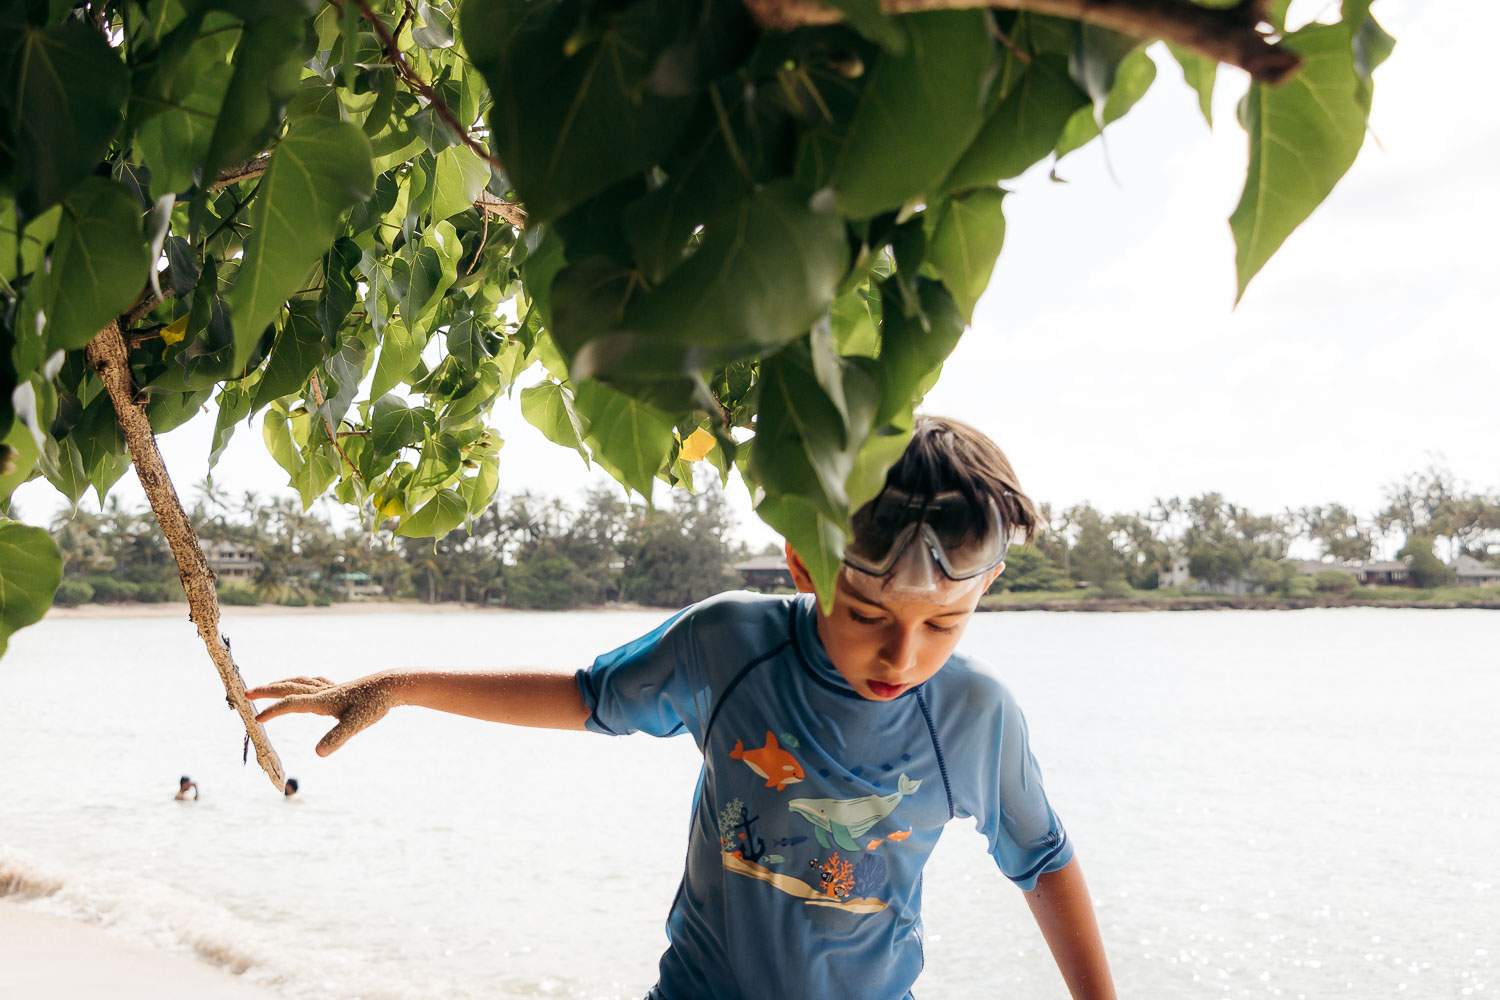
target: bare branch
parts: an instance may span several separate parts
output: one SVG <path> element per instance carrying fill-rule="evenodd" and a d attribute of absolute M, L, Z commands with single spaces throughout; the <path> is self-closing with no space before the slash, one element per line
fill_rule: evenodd
<path fill-rule="evenodd" d="M 1083 21 L 1145 39 L 1159 38 L 1187 47 L 1218 62 L 1238 66 L 1263 83 L 1280 83 L 1300 66 L 1300 56 L 1274 43 L 1260 29 L 1266 14 L 1265 0 L 1244 0 L 1230 8 L 1207 8 L 1185 0 L 880 0 L 883 11 L 889 15 L 926 10 L 964 9 L 991 7 L 1025 11 Z M 844 15 L 810 0 L 743 0 L 762 27 L 778 30 L 840 22 Z"/>
<path fill-rule="evenodd" d="M 472 150 L 480 156 L 496 170 L 503 171 L 504 167 L 483 144 L 474 139 L 452 111 L 426 82 L 422 80 L 406 61 L 400 49 L 396 38 L 371 8 L 367 0 L 355 0 L 361 15 L 372 27 L 381 41 L 391 59 L 397 74 L 430 103 L 433 108 L 454 133 Z M 336 6 L 341 6 L 342 0 L 333 0 Z"/>
<path fill-rule="evenodd" d="M 218 631 L 219 609 L 214 579 L 195 532 L 182 507 L 159 452 L 145 409 L 137 402 L 125 344 L 117 324 L 113 322 L 97 334 L 86 347 L 86 356 L 108 393 L 140 481 L 174 557 L 190 609 L 189 619 L 195 624 L 224 685 L 229 705 L 238 713 L 255 748 L 258 762 L 279 792 L 285 784 L 285 771 L 261 724 L 255 720 L 256 709 L 245 696 L 245 686 L 226 639 Z"/>
<path fill-rule="evenodd" d="M 349 457 L 339 442 L 340 435 L 336 434 L 330 421 L 326 414 L 320 414 L 325 429 L 331 441 L 338 452 L 358 480 L 363 482 L 364 478 Z M 321 410 L 325 405 L 325 400 L 318 375 L 314 372 L 310 377 L 309 384 L 314 400 L 315 405 Z"/>
<path fill-rule="evenodd" d="M 482 190 L 474 205 L 487 215 L 499 217 L 509 224 L 518 228 L 523 227 L 526 220 L 526 212 L 520 205 L 502 200 Z"/>
<path fill-rule="evenodd" d="M 208 186 L 208 190 L 217 190 L 235 183 L 260 176 L 266 172 L 270 158 L 270 154 L 262 154 L 241 165 L 223 170 L 218 175 L 212 183 Z"/>

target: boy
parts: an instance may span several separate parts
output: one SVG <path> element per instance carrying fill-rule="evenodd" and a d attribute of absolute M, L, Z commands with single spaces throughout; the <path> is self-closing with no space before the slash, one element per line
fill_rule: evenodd
<path fill-rule="evenodd" d="M 386 672 L 337 686 L 320 678 L 300 678 L 252 689 L 250 698 L 282 697 L 259 715 L 263 721 L 291 711 L 323 713 L 341 720 L 316 748 L 324 756 L 396 705 L 416 705 L 513 724 L 667 736 L 689 731 L 704 754 L 683 881 L 668 918 L 669 947 L 648 1000 L 906 998 L 922 967 L 920 900 L 922 868 L 945 823 L 957 816 L 974 816 L 1004 874 L 1020 885 L 1075 1000 L 1110 1000 L 1115 996 L 1092 907 L 1070 842 L 1047 802 L 1020 711 L 1004 687 L 955 646 L 980 597 L 1002 570 L 1009 541 L 1033 532 L 1036 516 L 1003 453 L 984 435 L 955 421 L 923 417 L 881 495 L 858 511 L 829 616 L 820 613 L 809 572 L 790 545 L 786 556 L 801 597 L 723 594 L 685 610 L 646 636 L 604 655 L 578 674 Z"/>

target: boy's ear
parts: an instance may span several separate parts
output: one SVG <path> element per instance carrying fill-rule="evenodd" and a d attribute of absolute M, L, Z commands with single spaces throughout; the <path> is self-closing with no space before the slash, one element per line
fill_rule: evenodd
<path fill-rule="evenodd" d="M 789 541 L 785 546 L 785 551 L 788 568 L 792 576 L 797 590 L 803 593 L 815 593 L 811 574 Z"/>
<path fill-rule="evenodd" d="M 1006 564 L 1002 561 L 997 567 L 990 572 L 984 586 L 981 590 L 981 594 L 987 593 L 995 581 L 1003 572 Z"/>

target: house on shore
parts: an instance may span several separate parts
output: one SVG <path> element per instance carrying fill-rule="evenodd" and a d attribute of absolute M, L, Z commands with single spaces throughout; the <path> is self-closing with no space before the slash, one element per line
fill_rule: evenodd
<path fill-rule="evenodd" d="M 204 546 L 205 559 L 219 581 L 243 584 L 253 584 L 263 565 L 253 547 L 221 539 L 212 541 Z"/>
<path fill-rule="evenodd" d="M 741 574 L 744 588 L 753 588 L 765 593 L 771 593 L 778 589 L 795 589 L 795 584 L 784 556 L 758 556 L 734 565 L 732 569 Z"/>
<path fill-rule="evenodd" d="M 1416 586 L 1416 581 L 1408 564 L 1400 561 L 1381 561 L 1377 560 L 1343 561 L 1290 560 L 1291 564 L 1300 575 L 1311 576 L 1323 571 L 1334 570 L 1346 572 L 1354 576 L 1360 586 Z"/>
<path fill-rule="evenodd" d="M 1479 560 L 1467 555 L 1460 555 L 1453 565 L 1456 585 L 1460 587 L 1477 587 L 1500 586 L 1500 567 L 1487 565 Z"/>

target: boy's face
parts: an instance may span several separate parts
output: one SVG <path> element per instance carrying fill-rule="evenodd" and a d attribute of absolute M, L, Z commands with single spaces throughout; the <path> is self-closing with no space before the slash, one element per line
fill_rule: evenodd
<path fill-rule="evenodd" d="M 967 585 L 960 583 L 930 595 L 891 592 L 883 588 L 881 580 L 844 569 L 838 575 L 831 614 L 818 617 L 818 633 L 834 666 L 857 693 L 870 700 L 889 701 L 934 676 L 949 659 L 984 592 L 1004 568 L 1002 564 Z M 788 565 L 800 591 L 814 592 L 811 576 L 791 546 L 787 547 Z"/>

